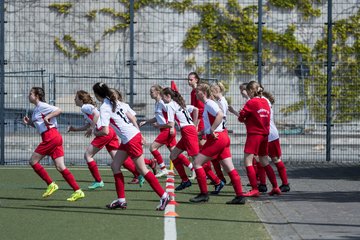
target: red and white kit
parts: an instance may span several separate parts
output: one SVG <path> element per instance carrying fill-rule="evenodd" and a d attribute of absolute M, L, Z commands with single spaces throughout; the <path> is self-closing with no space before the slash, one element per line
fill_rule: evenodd
<path fill-rule="evenodd" d="M 168 147 L 172 147 L 176 145 L 176 132 L 174 132 L 171 136 L 170 132 L 170 128 L 161 128 L 160 131 L 159 135 L 157 137 L 154 141 L 165 145 Z M 168 123 L 168 118 L 167 107 L 163 100 L 159 100 L 159 101 L 155 103 L 154 113 L 156 120 L 159 125 L 163 125 Z"/>

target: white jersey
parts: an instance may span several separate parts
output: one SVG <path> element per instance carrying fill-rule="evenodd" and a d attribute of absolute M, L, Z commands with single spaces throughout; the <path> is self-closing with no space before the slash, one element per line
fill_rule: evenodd
<path fill-rule="evenodd" d="M 154 115 L 158 124 L 161 125 L 163 125 L 167 123 L 168 121 L 167 107 L 163 101 L 164 100 L 161 100 L 155 103 L 154 111 Z"/>
<path fill-rule="evenodd" d="M 168 122 L 174 122 L 176 121 L 180 128 L 182 128 L 186 126 L 190 126 L 192 125 L 194 126 L 193 120 L 192 119 L 190 113 L 192 113 L 194 106 L 190 105 L 187 105 L 185 110 L 179 104 L 174 101 L 171 101 L 171 102 L 167 104 L 168 114 Z"/>
<path fill-rule="evenodd" d="M 97 108 L 91 104 L 83 104 L 81 108 L 81 111 L 83 114 L 85 121 L 86 122 L 90 124 L 93 122 L 94 114 L 94 112 L 99 114 L 99 112 Z"/>
<path fill-rule="evenodd" d="M 223 95 L 217 102 L 219 106 L 223 113 L 223 128 L 225 128 L 226 127 L 227 119 L 228 103 L 225 97 Z"/>
<path fill-rule="evenodd" d="M 267 100 L 271 110 L 270 119 L 270 129 L 268 137 L 268 142 L 271 142 L 277 139 L 279 139 L 279 134 L 276 126 L 274 122 L 272 107 L 271 103 L 270 102 L 267 98 L 263 97 Z"/>
<path fill-rule="evenodd" d="M 58 126 L 56 118 L 54 117 L 49 120 L 51 124 L 46 124 L 44 121 L 44 117 L 53 112 L 59 109 L 59 108 L 40 101 L 36 106 L 33 111 L 32 115 L 31 120 L 38 132 L 41 134 L 51 128 L 57 128 Z"/>
<path fill-rule="evenodd" d="M 112 106 L 109 99 L 106 98 L 100 108 L 100 115 L 99 119 L 97 123 L 97 128 L 112 125 L 117 134 L 120 138 L 122 143 L 124 144 L 131 140 L 134 136 L 140 132 L 135 126 L 131 123 L 126 114 L 128 112 L 132 113 L 133 112 L 129 106 L 129 105 L 121 102 L 117 102 L 117 104 L 115 112 L 112 111 Z"/>
<path fill-rule="evenodd" d="M 217 114 L 220 111 L 222 111 L 219 106 L 216 102 L 208 98 L 204 105 L 203 119 L 204 121 L 204 132 L 205 134 L 209 134 L 211 133 L 210 131 L 212 124 L 213 124 Z M 220 132 L 224 131 L 224 120 L 222 120 L 222 121 L 219 125 L 214 131 L 215 132 Z"/>

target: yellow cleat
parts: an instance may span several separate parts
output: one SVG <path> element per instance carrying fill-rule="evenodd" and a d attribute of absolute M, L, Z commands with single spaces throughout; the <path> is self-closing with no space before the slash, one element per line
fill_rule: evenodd
<path fill-rule="evenodd" d="M 84 192 L 80 189 L 76 190 L 68 199 L 67 197 L 67 201 L 73 202 L 85 197 L 85 196 Z"/>
<path fill-rule="evenodd" d="M 59 187 L 58 186 L 55 182 L 51 182 L 53 183 L 49 184 L 46 190 L 43 194 L 42 197 L 45 198 L 49 197 L 51 195 L 56 191 L 57 191 Z"/>

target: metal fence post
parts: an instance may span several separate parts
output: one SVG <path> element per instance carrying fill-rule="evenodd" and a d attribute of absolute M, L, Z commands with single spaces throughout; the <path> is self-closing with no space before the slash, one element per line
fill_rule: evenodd
<path fill-rule="evenodd" d="M 130 40 L 130 60 L 128 61 L 129 69 L 129 81 L 130 87 L 129 85 L 130 90 L 129 95 L 130 95 L 130 99 L 129 103 L 130 107 L 133 107 L 134 101 L 134 71 L 133 66 L 136 64 L 134 60 L 134 0 L 130 0 L 130 4 L 129 8 L 130 14 L 130 24 L 129 28 Z"/>
<path fill-rule="evenodd" d="M 4 104 L 5 105 L 5 88 L 4 67 L 5 63 L 4 54 L 5 49 L 4 42 L 4 36 L 5 32 L 4 27 L 5 27 L 4 16 L 4 0 L 1 0 L 0 3 L 0 114 L 0 154 L 1 152 L 0 160 L 0 164 L 3 165 L 5 164 L 5 153 L 4 155 L 5 147 L 5 118 L 4 114 L 5 110 Z"/>
<path fill-rule="evenodd" d="M 262 58 L 262 23 L 263 25 L 262 18 L 262 0 L 258 0 L 258 50 L 257 54 L 258 56 L 257 60 L 258 70 L 258 81 L 261 85 L 262 79 L 262 65 L 263 67 Z"/>
<path fill-rule="evenodd" d="M 328 3 L 328 32 L 327 59 L 327 84 L 326 113 L 326 161 L 330 161 L 331 159 L 331 133 L 332 119 L 331 115 L 332 113 L 331 108 L 331 104 L 332 82 L 332 36 L 332 24 L 333 26 L 332 19 L 332 0 L 329 0 Z"/>

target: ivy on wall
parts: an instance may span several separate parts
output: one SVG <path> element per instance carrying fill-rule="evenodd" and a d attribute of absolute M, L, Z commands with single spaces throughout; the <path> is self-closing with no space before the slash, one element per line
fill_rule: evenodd
<path fill-rule="evenodd" d="M 59 12 L 57 13 L 62 14 L 66 15 L 70 13 L 70 9 L 72 8 L 73 4 L 68 2 L 69 3 L 54 3 L 49 5 L 49 8 L 54 11 Z"/>
<path fill-rule="evenodd" d="M 208 71 L 210 75 L 217 75 L 221 76 L 228 75 L 228 79 L 221 79 L 228 83 L 233 75 L 254 75 L 257 71 L 256 61 L 257 57 L 257 25 L 253 22 L 257 17 L 257 6 L 253 5 L 245 7 L 241 6 L 237 0 L 228 0 L 224 6 L 218 3 L 194 3 L 190 0 L 175 1 L 155 0 L 138 0 L 133 3 L 135 12 L 144 7 L 159 7 L 171 9 L 180 14 L 187 12 L 196 12 L 200 18 L 199 22 L 195 24 L 188 29 L 181 46 L 189 52 L 189 56 L 185 61 L 185 66 L 201 73 Z M 290 114 L 302 110 L 306 104 L 314 121 L 325 121 L 326 91 L 326 69 L 323 63 L 327 61 L 326 51 L 327 47 L 326 33 L 324 38 L 318 40 L 313 48 L 297 40 L 295 36 L 297 30 L 295 25 L 290 24 L 284 32 L 280 33 L 263 26 L 263 51 L 262 59 L 265 64 L 264 71 L 269 73 L 273 67 L 273 63 L 281 62 L 291 72 L 299 65 L 300 60 L 310 67 L 310 74 L 303 79 L 303 88 L 301 100 L 280 110 L 285 114 Z M 333 78 L 336 84 L 333 88 L 333 103 L 334 120 L 341 122 L 351 121 L 360 117 L 353 112 L 359 112 L 360 104 L 357 92 L 360 85 L 359 74 L 360 59 L 359 55 L 360 47 L 359 29 L 360 19 L 359 12 L 354 16 L 336 22 L 333 29 L 334 39 L 334 58 L 336 63 L 333 72 Z M 118 0 L 125 10 L 121 11 L 110 8 L 93 9 L 86 14 L 87 21 L 94 21 L 99 13 L 117 20 L 117 24 L 103 30 L 103 37 L 126 29 L 129 25 L 129 0 Z M 285 11 L 291 11 L 295 9 L 302 14 L 304 20 L 314 17 L 318 17 L 322 14 L 319 9 L 313 8 L 318 4 L 322 4 L 322 0 L 269 0 L 268 5 L 263 11 L 271 11 L 271 7 L 281 8 Z M 64 36 L 63 40 L 55 39 L 55 45 L 65 56 L 75 59 L 86 56 L 97 49 L 78 45 L 73 39 L 69 39 Z M 209 64 L 211 68 L 197 64 L 197 60 L 193 52 L 201 45 L 205 45 L 209 52 Z M 52 8 L 63 14 L 68 14 L 72 5 L 57 4 L 51 4 Z M 354 96 L 354 100 L 350 102 L 344 98 L 344 94 Z M 278 52 L 285 53 L 281 55 L 292 57 L 279 58 Z"/>

